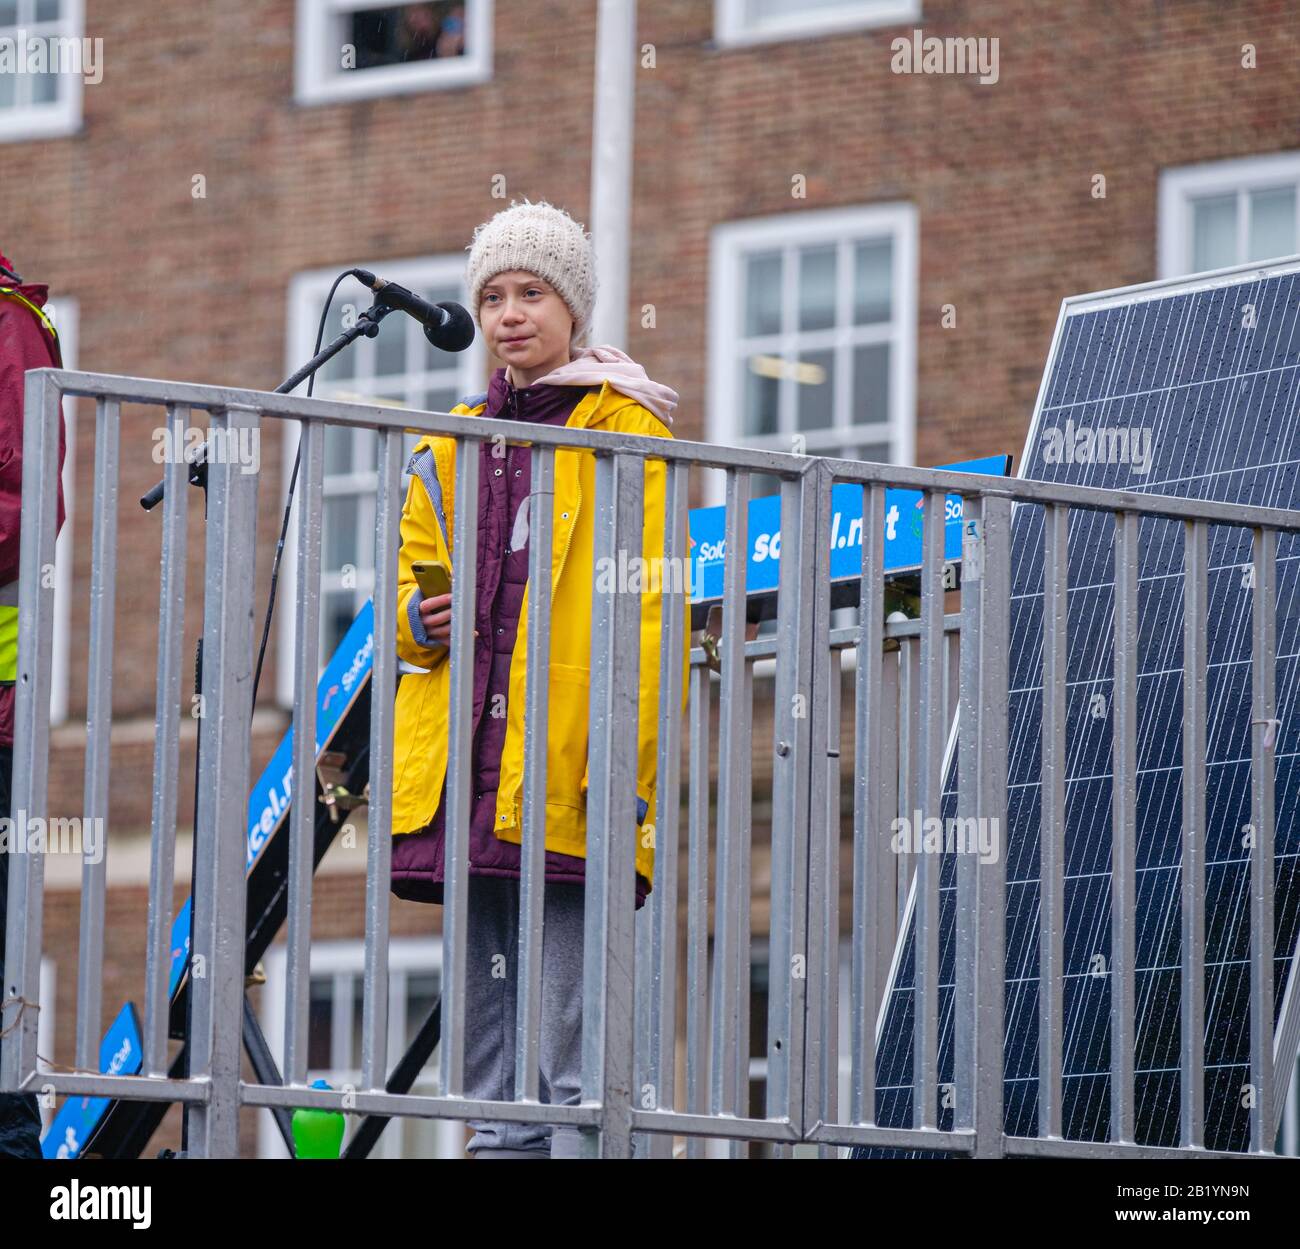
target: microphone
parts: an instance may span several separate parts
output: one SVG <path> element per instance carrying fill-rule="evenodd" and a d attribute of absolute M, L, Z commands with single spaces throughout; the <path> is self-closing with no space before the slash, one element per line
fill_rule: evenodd
<path fill-rule="evenodd" d="M 464 307 L 452 301 L 444 301 L 435 305 L 409 290 L 363 269 L 353 269 L 348 271 L 374 293 L 378 301 L 394 309 L 407 313 L 423 325 L 426 338 L 433 346 L 448 352 L 458 352 L 466 349 L 473 341 L 475 329 L 473 319 Z"/>

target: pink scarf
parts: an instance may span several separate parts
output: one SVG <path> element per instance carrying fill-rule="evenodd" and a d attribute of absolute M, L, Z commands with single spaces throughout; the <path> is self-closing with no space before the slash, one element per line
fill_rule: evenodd
<path fill-rule="evenodd" d="M 671 412 L 678 402 L 678 393 L 667 385 L 651 380 L 642 366 L 621 350 L 610 345 L 578 348 L 570 362 L 535 380 L 534 384 L 578 386 L 600 385 L 607 381 L 615 389 L 638 402 L 666 424 L 672 424 Z"/>

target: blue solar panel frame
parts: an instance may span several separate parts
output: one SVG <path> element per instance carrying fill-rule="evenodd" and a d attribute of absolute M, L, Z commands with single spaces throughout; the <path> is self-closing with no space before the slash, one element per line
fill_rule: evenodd
<path fill-rule="evenodd" d="M 1291 509 L 1300 507 L 1300 256 L 1067 298 L 1062 302 L 1017 477 Z M 1063 1134 L 1068 1139 L 1107 1140 L 1109 1120 L 1110 815 L 1113 558 L 1113 516 L 1072 509 L 1069 526 Z M 1178 1144 L 1182 691 L 1182 528 L 1178 522 L 1144 518 L 1140 530 L 1135 1119 L 1138 1144 Z M 1249 860 L 1239 832 L 1250 817 L 1250 639 L 1250 531 L 1209 527 L 1205 1014 L 1205 1147 L 1248 1149 L 1248 1113 L 1238 1093 L 1249 1076 Z M 1005 1121 L 1007 1135 L 1037 1135 L 1039 793 L 1042 654 L 1043 509 L 1017 503 L 1012 516 L 1012 637 L 1008 737 Z M 1300 540 L 1280 533 L 1277 545 L 1275 911 L 1274 1006 L 1280 1097 L 1294 1068 L 1300 1025 L 1297 943 L 1300 928 Z M 912 1126 L 914 886 L 895 951 L 877 1031 L 877 1124 L 887 1127 Z M 941 877 L 939 1084 L 953 1079 L 955 859 L 947 855 Z M 1080 461 L 1082 427 L 1096 446 L 1098 429 L 1130 430 L 1126 462 Z M 945 752 L 942 815 L 956 815 L 958 726 L 953 722 Z M 858 1148 L 853 1157 L 934 1156 L 922 1152 Z M 951 1130 L 953 1112 L 940 1101 L 938 1127 Z"/>

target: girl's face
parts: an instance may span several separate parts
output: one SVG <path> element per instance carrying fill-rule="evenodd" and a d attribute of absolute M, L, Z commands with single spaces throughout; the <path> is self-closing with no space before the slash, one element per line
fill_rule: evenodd
<path fill-rule="evenodd" d="M 516 385 L 524 385 L 569 361 L 573 319 L 564 301 L 549 283 L 528 271 L 514 270 L 497 274 L 483 287 L 480 306 L 481 325 L 491 352 L 509 367 Z"/>

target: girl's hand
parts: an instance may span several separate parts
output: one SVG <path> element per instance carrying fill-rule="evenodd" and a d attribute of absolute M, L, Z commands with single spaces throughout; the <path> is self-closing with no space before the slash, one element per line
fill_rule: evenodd
<path fill-rule="evenodd" d="M 419 605 L 419 613 L 422 625 L 429 639 L 450 646 L 451 593 L 423 599 Z"/>

